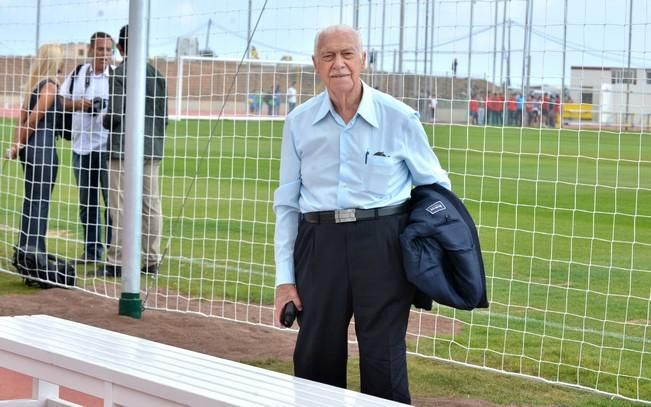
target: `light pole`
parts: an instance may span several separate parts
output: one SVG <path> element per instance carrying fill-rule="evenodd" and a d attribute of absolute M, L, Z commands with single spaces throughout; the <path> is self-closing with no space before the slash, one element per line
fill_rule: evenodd
<path fill-rule="evenodd" d="M 39 45 L 40 41 L 40 16 L 41 4 L 41 0 L 37 0 L 36 21 L 35 43 L 35 56 L 39 55 L 38 54 Z"/>
<path fill-rule="evenodd" d="M 420 5 L 420 1 L 416 0 L 416 20 L 415 37 L 414 60 L 414 73 L 417 74 L 418 72 L 418 57 L 419 35 L 419 29 Z"/>
<path fill-rule="evenodd" d="M 400 8 L 399 39 L 398 72 L 401 73 L 403 72 L 403 67 L 402 63 L 403 61 L 404 39 L 404 17 L 405 0 L 400 0 Z"/>
<path fill-rule="evenodd" d="M 510 19 L 507 21 L 508 25 L 508 36 L 507 34 L 508 40 L 507 44 L 506 63 L 506 78 L 505 83 L 507 87 L 511 87 L 511 58 L 510 60 L 511 54 L 511 34 L 512 20 Z"/>
<path fill-rule="evenodd" d="M 563 40 L 562 69 L 561 91 L 560 96 L 560 121 L 560 127 L 564 126 L 563 125 L 563 110 L 562 108 L 565 102 L 565 79 L 566 68 L 565 70 L 566 62 L 567 38 L 568 0 L 564 0 L 564 21 Z"/>
<path fill-rule="evenodd" d="M 471 80 L 472 54 L 472 47 L 473 25 L 473 20 L 474 8 L 475 0 L 471 0 L 470 5 L 470 10 L 469 33 L 468 56 L 468 64 L 467 87 L 467 97 L 469 101 L 472 94 Z"/>
<path fill-rule="evenodd" d="M 532 39 L 533 17 L 534 17 L 533 12 L 533 0 L 530 2 L 527 0 L 529 7 L 529 22 L 527 40 L 527 48 L 526 46 L 527 52 L 527 89 L 531 88 L 530 87 L 531 65 L 531 43 Z"/>
<path fill-rule="evenodd" d="M 383 0 L 382 17 L 381 43 L 380 55 L 381 61 L 381 62 L 380 66 L 383 71 L 384 68 L 384 57 L 385 39 L 384 32 L 385 34 L 386 12 L 386 0 Z"/>
<path fill-rule="evenodd" d="M 629 19 L 628 46 L 627 67 L 626 74 L 622 76 L 626 84 L 626 100 L 625 123 L 625 129 L 628 129 L 629 124 L 629 120 L 630 96 L 630 84 L 633 80 L 633 76 L 631 76 L 631 55 L 632 33 L 633 2 L 633 0 L 629 0 Z"/>
<path fill-rule="evenodd" d="M 503 0 L 504 8 L 503 6 L 502 21 L 502 36 L 501 43 L 502 41 L 501 47 L 500 70 L 500 84 L 504 87 L 505 83 L 503 74 L 504 72 L 504 65 L 505 65 L 504 61 L 506 52 L 505 51 L 505 39 L 506 23 L 507 1 Z"/>
<path fill-rule="evenodd" d="M 528 93 L 529 83 L 529 76 L 530 70 L 529 65 L 530 63 L 529 52 L 531 31 L 530 33 L 530 27 L 532 24 L 532 16 L 530 10 L 532 5 L 530 0 L 526 0 L 525 11 L 524 39 L 523 45 L 522 68 L 522 95 L 525 99 Z"/>
<path fill-rule="evenodd" d="M 252 10 L 252 0 L 249 0 L 248 5 L 248 15 L 247 36 L 247 48 L 248 46 L 247 53 L 247 58 L 251 58 L 251 49 L 250 44 L 252 39 L 251 38 L 251 22 L 252 14 L 251 16 Z"/>
<path fill-rule="evenodd" d="M 433 49 L 434 47 L 435 15 L 435 0 L 432 0 L 432 4 L 431 23 L 430 42 L 430 46 L 432 49 L 432 53 L 430 56 L 430 63 L 429 72 L 431 76 L 433 73 L 433 67 L 434 53 Z"/>
<path fill-rule="evenodd" d="M 494 26 L 493 29 L 494 33 L 493 44 L 493 65 L 492 70 L 493 74 L 492 78 L 492 82 L 493 86 L 495 84 L 496 76 L 496 63 L 497 41 L 497 32 L 498 10 L 498 1 L 500 0 L 495 0 Z"/>
<path fill-rule="evenodd" d="M 359 28 L 359 0 L 354 0 L 353 5 L 353 28 L 357 31 Z"/>
<path fill-rule="evenodd" d="M 429 0 L 426 0 L 425 5 L 425 21 L 424 44 L 424 55 L 423 74 L 427 76 L 428 62 L 428 52 L 429 54 L 428 45 L 429 20 Z"/>
<path fill-rule="evenodd" d="M 371 44 L 371 20 L 372 0 L 368 0 L 368 20 L 367 39 L 367 50 L 370 50 Z"/>

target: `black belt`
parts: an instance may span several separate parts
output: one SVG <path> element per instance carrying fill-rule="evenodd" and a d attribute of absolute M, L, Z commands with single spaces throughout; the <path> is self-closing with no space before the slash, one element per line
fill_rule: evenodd
<path fill-rule="evenodd" d="M 309 223 L 343 223 L 377 219 L 377 218 L 405 213 L 408 211 L 409 207 L 408 201 L 398 205 L 369 209 L 344 209 L 331 211 L 311 212 L 302 214 L 302 219 Z"/>

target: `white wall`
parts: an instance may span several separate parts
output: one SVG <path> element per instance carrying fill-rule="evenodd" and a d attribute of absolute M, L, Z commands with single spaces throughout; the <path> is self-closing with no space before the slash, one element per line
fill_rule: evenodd
<path fill-rule="evenodd" d="M 616 125 L 625 123 L 627 108 L 626 93 L 629 92 L 628 104 L 629 124 L 648 126 L 651 125 L 651 84 L 647 83 L 647 69 L 634 69 L 636 74 L 636 83 L 628 85 L 620 83 L 612 84 L 612 70 L 621 68 L 599 67 L 572 67 L 570 81 L 570 95 L 575 102 L 581 102 L 585 93 L 592 91 L 592 102 L 595 112 L 594 120 L 604 124 L 611 124 Z"/>

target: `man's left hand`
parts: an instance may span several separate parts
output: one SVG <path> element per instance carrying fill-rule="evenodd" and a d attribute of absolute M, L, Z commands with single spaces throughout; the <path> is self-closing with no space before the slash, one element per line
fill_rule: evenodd
<path fill-rule="evenodd" d="M 281 314 L 283 309 L 286 304 L 293 301 L 298 311 L 301 311 L 303 308 L 302 304 L 297 292 L 295 284 L 282 284 L 276 287 L 275 306 L 274 319 L 274 323 L 281 325 Z"/>

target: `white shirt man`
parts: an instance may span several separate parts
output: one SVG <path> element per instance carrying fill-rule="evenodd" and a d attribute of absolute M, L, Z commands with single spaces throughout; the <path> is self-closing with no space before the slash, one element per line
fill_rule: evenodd
<path fill-rule="evenodd" d="M 102 127 L 102 118 L 106 111 L 109 97 L 108 92 L 109 66 L 99 73 L 94 70 L 91 63 L 81 65 L 76 76 L 73 70 L 66 78 L 61 87 L 60 94 L 65 98 L 69 98 L 75 101 L 83 99 L 92 103 L 91 107 L 84 110 L 77 110 L 73 111 L 72 132 L 72 148 L 75 153 L 85 155 L 93 151 L 105 151 L 108 134 L 108 130 Z M 71 94 L 70 90 L 70 81 L 75 76 Z M 100 107 L 100 111 L 94 111 L 96 107 Z"/>
<path fill-rule="evenodd" d="M 103 117 L 107 111 L 109 94 L 109 79 L 112 69 L 109 64 L 113 53 L 113 41 L 109 34 L 97 32 L 91 36 L 89 51 L 91 62 L 77 67 L 68 75 L 60 89 L 65 110 L 72 111 L 72 123 L 71 134 L 73 154 L 73 169 L 79 190 L 80 218 L 84 234 L 84 251 L 77 263 L 101 261 L 104 250 L 103 240 L 107 246 L 111 240 L 111 220 L 108 208 L 107 142 L 109 133 L 102 125 Z M 101 192 L 105 205 L 104 216 L 105 233 L 102 233 L 102 224 L 99 193 Z"/>
<path fill-rule="evenodd" d="M 295 87 L 295 83 L 293 83 L 288 87 L 287 92 L 287 99 L 288 109 L 287 113 L 289 113 L 296 107 L 297 99 L 297 91 Z"/>
<path fill-rule="evenodd" d="M 430 109 L 431 121 L 434 122 L 435 120 L 437 106 L 438 102 L 436 97 L 432 95 L 431 97 L 430 95 Z"/>

